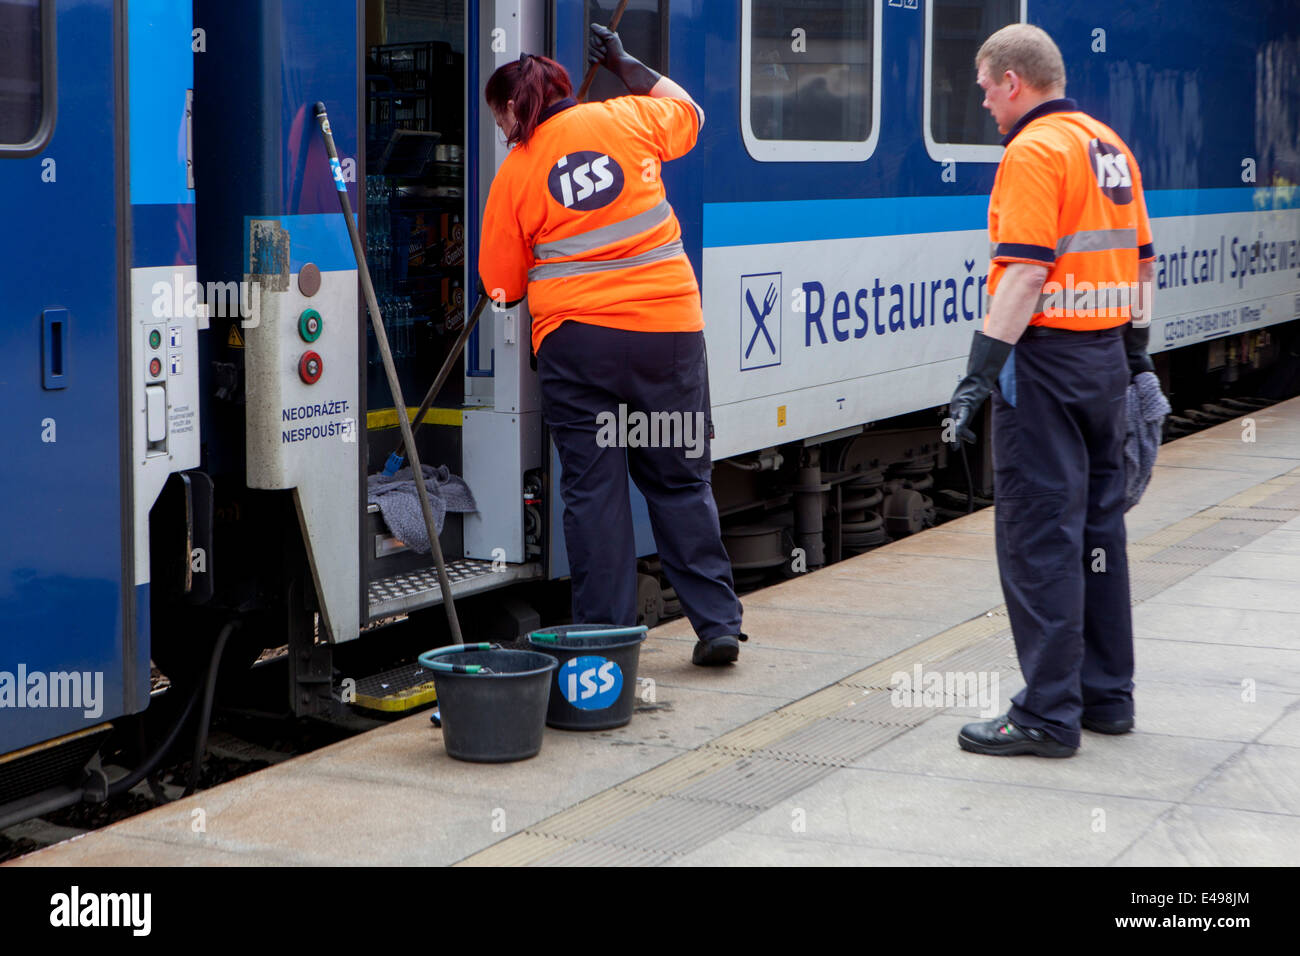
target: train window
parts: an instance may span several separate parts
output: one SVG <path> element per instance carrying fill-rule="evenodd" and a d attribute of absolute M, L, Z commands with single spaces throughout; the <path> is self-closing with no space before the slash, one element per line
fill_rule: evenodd
<path fill-rule="evenodd" d="M 630 0 L 617 31 L 626 51 L 660 74 L 668 74 L 668 33 L 667 24 L 669 0 Z M 588 98 L 589 102 L 627 95 L 626 87 L 609 71 L 602 69 L 597 71 Z M 610 23 L 620 0 L 585 0 L 585 25 L 594 22 L 606 25 Z M 585 31 L 582 41 L 584 73 L 586 66 L 586 55 L 588 35 Z M 575 84 L 581 81 L 575 76 Z"/>
<path fill-rule="evenodd" d="M 1027 0 L 926 0 L 926 22 L 924 126 L 927 151 L 937 161 L 998 162 L 1001 157 L 1001 135 L 989 114 L 982 106 L 983 92 L 977 84 L 974 58 L 984 40 L 995 31 L 1008 24 L 1025 20 Z"/>
<path fill-rule="evenodd" d="M 0 0 L 0 156 L 20 157 L 38 152 L 48 140 L 53 122 L 53 0 Z"/>
<path fill-rule="evenodd" d="M 748 153 L 759 161 L 860 161 L 870 157 L 879 136 L 881 0 L 742 0 L 741 130 Z"/>

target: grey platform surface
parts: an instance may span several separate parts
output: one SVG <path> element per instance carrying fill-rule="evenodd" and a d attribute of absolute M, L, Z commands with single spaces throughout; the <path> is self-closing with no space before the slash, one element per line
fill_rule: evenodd
<path fill-rule="evenodd" d="M 1174 865 L 1293 864 L 1300 855 L 1300 404 L 1300 398 L 1254 414 L 1254 442 L 1237 420 L 1163 446 L 1151 488 L 1128 520 L 1135 601 L 1138 731 L 1118 738 L 1085 733 L 1081 751 L 1069 760 L 982 757 L 959 751 L 954 737 L 977 707 L 896 707 L 889 675 L 914 668 L 998 677 L 997 713 L 1021 685 L 1000 604 L 990 509 L 743 598 L 750 641 L 733 669 L 700 669 L 690 665 L 691 628 L 681 619 L 652 631 L 641 657 L 642 701 L 630 726 L 588 735 L 549 731 L 540 756 L 520 764 L 487 766 L 451 761 L 423 713 L 22 858 L 15 865 L 199 865 L 535 863 L 1013 865 Z"/>

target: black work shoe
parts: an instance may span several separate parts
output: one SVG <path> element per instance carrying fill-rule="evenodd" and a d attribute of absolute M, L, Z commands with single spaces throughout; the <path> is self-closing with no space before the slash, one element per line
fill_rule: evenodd
<path fill-rule="evenodd" d="M 966 751 L 989 755 L 1011 755 L 1030 754 L 1039 756 L 1060 758 L 1072 756 L 1077 748 L 1070 747 L 1052 738 L 1042 730 L 1022 727 L 1011 721 L 1006 714 L 991 721 L 967 724 L 960 733 L 958 738 L 960 747 Z"/>
<path fill-rule="evenodd" d="M 742 634 L 722 636 L 706 640 L 702 639 L 698 640 L 693 650 L 692 659 L 693 664 L 701 666 L 718 666 L 731 663 L 738 659 L 740 641 L 747 640 L 747 636 Z"/>
<path fill-rule="evenodd" d="M 1117 720 L 1101 720 L 1084 716 L 1080 722 L 1084 728 L 1097 733 L 1112 735 L 1118 735 L 1130 732 L 1134 726 L 1134 717 Z"/>

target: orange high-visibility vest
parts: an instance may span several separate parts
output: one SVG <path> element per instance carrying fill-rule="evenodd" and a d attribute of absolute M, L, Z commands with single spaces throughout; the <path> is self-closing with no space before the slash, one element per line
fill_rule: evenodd
<path fill-rule="evenodd" d="M 682 245 L 680 224 L 666 198 L 659 164 L 685 154 L 695 145 L 700 119 L 693 104 L 680 99 L 626 96 L 602 102 L 570 106 L 540 123 L 527 144 L 512 149 L 493 180 L 486 206 L 478 269 L 488 294 L 514 302 L 527 292 L 534 350 L 539 349 L 546 335 L 567 320 L 636 331 L 698 331 L 704 326 L 697 280 Z"/>
<path fill-rule="evenodd" d="M 1053 100 L 1034 109 L 1005 141 L 1006 150 L 997 171 L 989 209 L 991 248 L 989 291 L 994 295 L 1008 263 L 1021 262 L 1049 266 L 1049 272 L 1030 324 L 1077 330 L 1099 330 L 1128 323 L 1138 279 L 1138 262 L 1155 258 L 1139 168 L 1128 146 L 1110 128 L 1077 109 L 1072 100 Z"/>

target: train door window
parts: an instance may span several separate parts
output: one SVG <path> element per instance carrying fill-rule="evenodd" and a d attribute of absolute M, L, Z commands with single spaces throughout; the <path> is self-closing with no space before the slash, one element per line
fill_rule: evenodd
<path fill-rule="evenodd" d="M 617 31 L 627 52 L 661 74 L 668 74 L 668 26 L 669 0 L 630 0 Z M 609 70 L 599 69 L 596 74 L 588 98 L 589 102 L 627 95 L 627 88 Z M 584 31 L 588 31 L 592 22 L 608 26 L 618 5 L 618 0 L 585 0 Z M 585 57 L 589 35 L 585 32 L 582 41 L 584 74 L 587 65 Z M 575 84 L 581 81 L 575 76 Z"/>
<path fill-rule="evenodd" d="M 0 156 L 19 157 L 32 155 L 44 148 L 52 132 L 54 117 L 54 47 L 53 0 L 0 0 Z"/>
<path fill-rule="evenodd" d="M 937 161 L 998 162 L 1002 156 L 1001 135 L 988 112 L 982 106 L 983 92 L 976 82 L 975 56 L 984 40 L 1001 27 L 1025 20 L 1027 0 L 927 0 L 925 19 L 925 58 L 924 129 L 926 146 L 930 156 Z"/>
<path fill-rule="evenodd" d="M 367 0 L 364 127 L 366 256 L 402 389 L 407 396 L 424 394 L 465 324 L 466 252 L 468 210 L 466 206 L 466 33 L 473 0 Z M 390 429 L 397 419 L 374 330 L 368 327 L 366 378 L 369 429 Z M 463 376 L 453 374 L 438 397 L 439 406 L 459 405 L 463 398 Z M 369 445 L 373 450 L 389 442 L 387 433 Z M 472 353 L 470 374 L 474 375 L 477 353 Z"/>
<path fill-rule="evenodd" d="M 743 0 L 741 39 L 741 122 L 743 139 L 750 155 L 758 161 L 862 161 L 871 156 L 878 138 L 880 105 L 881 0 Z"/>

